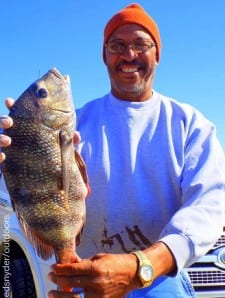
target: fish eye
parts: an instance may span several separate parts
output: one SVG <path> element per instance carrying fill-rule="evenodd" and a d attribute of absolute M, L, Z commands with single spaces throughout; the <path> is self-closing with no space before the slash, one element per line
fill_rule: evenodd
<path fill-rule="evenodd" d="M 38 89 L 36 93 L 38 97 L 42 98 L 46 98 L 48 95 L 48 93 L 46 89 L 44 88 L 40 88 L 39 91 Z"/>

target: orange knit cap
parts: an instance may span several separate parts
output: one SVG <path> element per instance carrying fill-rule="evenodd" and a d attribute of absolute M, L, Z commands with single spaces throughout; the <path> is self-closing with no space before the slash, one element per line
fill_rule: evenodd
<path fill-rule="evenodd" d="M 119 27 L 126 24 L 131 23 L 137 24 L 143 27 L 149 32 L 153 39 L 156 44 L 157 54 L 157 60 L 159 63 L 160 57 L 161 47 L 161 43 L 160 36 L 157 24 L 155 22 L 139 4 L 133 3 L 121 10 L 112 17 L 108 22 L 105 27 L 104 32 L 104 44 L 107 42 L 110 36 L 114 30 L 115 30 Z M 103 45 L 103 58 L 105 62 L 105 50 Z"/>

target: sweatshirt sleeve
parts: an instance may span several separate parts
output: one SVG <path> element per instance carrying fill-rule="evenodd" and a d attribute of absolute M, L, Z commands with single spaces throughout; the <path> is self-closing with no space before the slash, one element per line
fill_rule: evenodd
<path fill-rule="evenodd" d="M 161 233 L 159 240 L 165 243 L 169 248 L 175 257 L 178 271 L 185 267 L 189 266 L 196 261 L 197 258 L 205 254 L 219 238 L 225 225 L 225 159 L 223 151 L 216 136 L 216 131 L 214 126 L 209 122 L 199 113 L 194 115 L 191 120 L 188 127 L 185 140 L 184 159 L 184 163 L 180 183 L 182 195 L 182 206 L 173 216 Z"/>

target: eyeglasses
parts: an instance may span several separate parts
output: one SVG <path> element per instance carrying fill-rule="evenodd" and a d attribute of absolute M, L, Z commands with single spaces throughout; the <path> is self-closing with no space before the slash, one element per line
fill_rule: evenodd
<path fill-rule="evenodd" d="M 109 41 L 109 42 L 105 44 L 105 46 L 110 54 L 124 54 L 127 48 L 132 48 L 133 51 L 137 54 L 141 54 L 146 52 L 156 45 L 154 42 L 148 43 L 150 42 L 142 41 L 136 41 L 131 43 L 127 43 L 120 41 L 112 40 L 114 41 Z"/>

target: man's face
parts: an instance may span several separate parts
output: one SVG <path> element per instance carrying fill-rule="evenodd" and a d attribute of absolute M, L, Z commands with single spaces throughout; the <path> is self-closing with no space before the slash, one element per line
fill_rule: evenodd
<path fill-rule="evenodd" d="M 105 61 L 108 71 L 110 77 L 112 93 L 117 97 L 121 99 L 133 101 L 143 101 L 151 97 L 152 91 L 152 84 L 155 68 L 157 64 L 156 53 L 156 47 L 152 44 L 154 41 L 148 32 L 141 26 L 134 24 L 126 24 L 115 30 L 110 37 L 105 48 Z M 125 49 L 120 54 L 113 50 L 120 48 Z M 135 51 L 135 49 L 145 48 L 145 52 Z"/>

